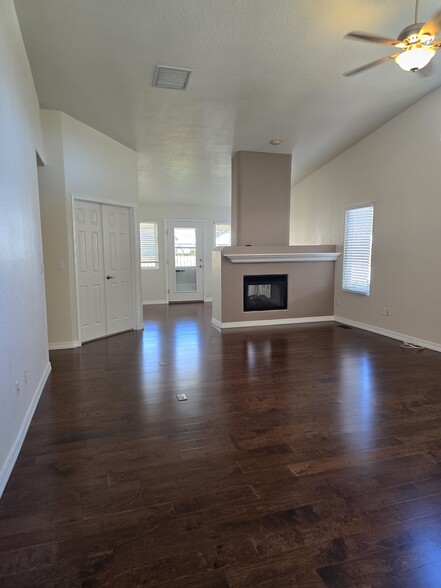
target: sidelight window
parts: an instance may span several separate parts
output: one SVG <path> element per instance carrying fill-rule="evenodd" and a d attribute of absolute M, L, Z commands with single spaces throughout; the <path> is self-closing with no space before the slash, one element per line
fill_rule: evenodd
<path fill-rule="evenodd" d="M 231 223 L 215 221 L 214 225 L 215 231 L 215 247 L 223 247 L 231 245 Z"/>

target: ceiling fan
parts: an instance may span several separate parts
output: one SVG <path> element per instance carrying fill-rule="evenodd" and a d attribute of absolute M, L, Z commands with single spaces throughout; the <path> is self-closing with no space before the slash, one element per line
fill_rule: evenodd
<path fill-rule="evenodd" d="M 441 40 L 434 40 L 441 29 L 441 9 L 430 20 L 425 23 L 418 23 L 418 14 L 419 0 L 416 0 L 415 11 L 415 23 L 408 26 L 403 29 L 398 36 L 398 39 L 391 39 L 358 32 L 350 32 L 344 37 L 347 38 L 361 40 L 396 47 L 402 51 L 382 58 L 342 74 L 346 76 L 351 76 L 393 59 L 403 70 L 415 72 L 423 68 L 428 64 L 435 54 L 437 50 L 441 49 Z"/>

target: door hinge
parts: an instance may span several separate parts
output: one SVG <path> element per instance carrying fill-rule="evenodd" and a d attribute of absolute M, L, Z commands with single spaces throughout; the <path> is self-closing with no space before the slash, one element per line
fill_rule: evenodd
<path fill-rule="evenodd" d="M 167 289 L 167 293 L 170 294 L 170 289 Z"/>

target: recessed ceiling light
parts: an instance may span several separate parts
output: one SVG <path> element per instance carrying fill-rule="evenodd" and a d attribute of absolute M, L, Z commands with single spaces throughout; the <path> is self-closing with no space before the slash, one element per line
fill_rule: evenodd
<path fill-rule="evenodd" d="M 279 139 L 272 139 L 270 142 L 271 145 L 277 146 L 281 144 L 283 142 Z"/>
<path fill-rule="evenodd" d="M 153 86 L 162 88 L 182 90 L 186 90 L 192 71 L 193 70 L 188 69 L 164 66 L 156 65 L 153 81 Z"/>

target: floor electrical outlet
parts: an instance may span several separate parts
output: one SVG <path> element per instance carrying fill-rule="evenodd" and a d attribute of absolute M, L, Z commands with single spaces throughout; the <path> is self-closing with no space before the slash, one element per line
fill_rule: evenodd
<path fill-rule="evenodd" d="M 180 394 L 176 395 L 177 400 L 180 401 L 186 401 L 188 399 L 186 395 L 184 394 Z"/>

